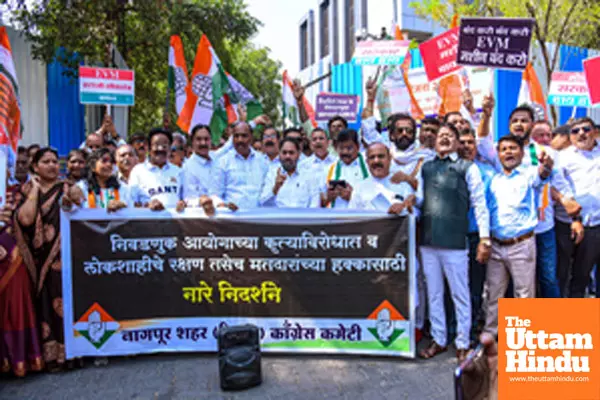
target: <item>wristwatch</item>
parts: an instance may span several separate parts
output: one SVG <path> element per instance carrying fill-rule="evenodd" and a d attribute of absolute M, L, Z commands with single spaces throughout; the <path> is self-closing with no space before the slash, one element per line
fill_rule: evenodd
<path fill-rule="evenodd" d="M 480 241 L 480 243 L 484 245 L 485 247 L 490 248 L 491 246 L 491 242 L 490 238 L 481 238 Z"/>

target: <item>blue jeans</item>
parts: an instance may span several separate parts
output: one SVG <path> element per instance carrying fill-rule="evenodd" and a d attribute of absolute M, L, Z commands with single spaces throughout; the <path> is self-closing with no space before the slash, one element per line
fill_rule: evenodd
<path fill-rule="evenodd" d="M 537 258 L 536 267 L 537 278 L 540 288 L 540 294 L 536 297 L 549 298 L 557 298 L 561 297 L 557 276 L 557 247 L 555 231 L 554 228 L 546 232 L 536 235 Z"/>

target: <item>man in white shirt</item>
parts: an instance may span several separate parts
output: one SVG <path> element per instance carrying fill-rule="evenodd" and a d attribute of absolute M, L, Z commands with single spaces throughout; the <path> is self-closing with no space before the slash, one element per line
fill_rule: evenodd
<path fill-rule="evenodd" d="M 210 194 L 221 198 L 225 205 L 235 208 L 251 209 L 259 206 L 259 199 L 264 178 L 268 168 L 264 157 L 253 149 L 251 145 L 252 139 L 252 130 L 246 122 L 239 122 L 234 125 L 232 134 L 234 151 L 229 151 L 218 160 L 215 170 L 216 192 Z"/>
<path fill-rule="evenodd" d="M 406 214 L 407 211 L 412 211 L 413 207 L 417 204 L 417 198 L 413 193 L 412 187 L 407 183 L 393 184 L 390 179 L 391 177 L 390 171 L 391 155 L 388 148 L 383 143 L 372 143 L 367 150 L 367 162 L 371 176 L 358 184 L 354 191 L 348 208 L 352 209 L 375 210 L 386 212 L 390 214 Z"/>
<path fill-rule="evenodd" d="M 273 168 L 270 169 L 265 179 L 260 200 L 261 206 L 266 207 L 291 208 L 316 208 L 320 206 L 320 194 L 318 186 L 318 181 L 311 171 L 306 170 L 300 171 L 297 167 L 301 149 L 300 145 L 296 140 L 289 138 L 285 138 L 281 143 L 280 155 L 281 167 Z"/>
<path fill-rule="evenodd" d="M 275 127 L 270 125 L 265 127 L 262 133 L 261 141 L 262 145 L 262 151 L 264 155 L 269 166 L 270 167 L 274 166 L 279 167 L 280 158 L 279 160 L 280 137 L 279 133 Z"/>
<path fill-rule="evenodd" d="M 588 117 L 575 120 L 571 125 L 570 140 L 573 145 L 560 152 L 556 168 L 563 173 L 573 192 L 575 200 L 582 206 L 580 214 L 574 218 L 569 217 L 563 209 L 558 207 L 556 211 L 556 232 L 558 247 L 558 274 L 562 297 L 583 298 L 590 279 L 590 274 L 594 265 L 600 266 L 600 144 L 594 131 L 594 122 Z"/>
<path fill-rule="evenodd" d="M 303 163 L 307 158 L 307 157 L 304 153 L 304 144 L 303 140 L 304 136 L 302 132 L 301 132 L 299 128 L 291 127 L 293 128 L 288 128 L 284 131 L 283 136 L 284 140 L 286 138 L 290 138 L 295 140 L 299 143 L 301 150 L 301 151 L 298 162 Z"/>
<path fill-rule="evenodd" d="M 210 194 L 216 192 L 215 171 L 215 158 L 210 150 L 211 142 L 211 136 L 210 127 L 203 125 L 196 125 L 191 132 L 191 145 L 194 152 L 185 163 L 182 169 L 184 178 L 183 189 L 183 197 L 187 205 L 193 207 L 200 205 L 199 201 L 202 196 L 210 196 Z M 218 205 L 219 202 L 213 199 Z"/>
<path fill-rule="evenodd" d="M 134 167 L 131 173 L 129 180 L 132 199 L 134 203 L 147 207 L 154 211 L 158 211 L 168 208 L 175 208 L 181 212 L 185 207 L 185 203 L 182 199 L 183 174 L 180 168 L 168 162 L 170 148 L 172 143 L 172 137 L 171 133 L 161 128 L 156 128 L 150 131 L 148 138 L 150 145 L 149 159 L 145 162 Z"/>
<path fill-rule="evenodd" d="M 117 177 L 119 183 L 123 184 L 128 185 L 130 175 L 133 169 L 137 163 L 137 157 L 135 151 L 131 145 L 125 144 L 118 147 L 115 153 L 115 157 L 118 170 Z"/>
<path fill-rule="evenodd" d="M 342 209 L 346 209 L 352 196 L 353 188 L 361 182 L 369 177 L 369 171 L 363 156 L 359 151 L 359 146 L 358 135 L 356 131 L 351 129 L 347 129 L 340 132 L 337 137 L 336 144 L 336 149 L 340 159 L 329 167 L 326 178 L 321 188 L 322 193 L 321 204 L 324 207 L 328 207 Z"/>
<path fill-rule="evenodd" d="M 327 172 L 330 165 L 337 161 L 337 157 L 328 150 L 331 145 L 331 141 L 328 137 L 324 129 L 320 128 L 315 128 L 312 132 L 310 140 L 310 146 L 313 154 L 300 163 L 299 169 L 304 170 L 310 170 L 318 177 L 324 176 Z"/>

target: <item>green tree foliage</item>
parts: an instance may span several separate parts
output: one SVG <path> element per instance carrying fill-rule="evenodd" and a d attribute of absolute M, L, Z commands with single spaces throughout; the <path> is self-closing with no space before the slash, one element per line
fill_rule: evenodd
<path fill-rule="evenodd" d="M 250 15 L 243 0 L 136 0 L 132 1 L 116 0 L 47 0 L 27 6 L 24 0 L 8 3 L 11 8 L 12 21 L 21 29 L 32 44 L 34 57 L 49 62 L 56 60 L 69 68 L 68 74 L 76 78 L 79 62 L 97 65 L 112 65 L 110 44 L 117 47 L 127 65 L 136 72 L 136 105 L 130 109 L 130 132 L 147 131 L 149 127 L 160 125 L 166 103 L 168 67 L 168 51 L 170 34 L 178 34 L 182 37 L 189 73 L 192 71 L 198 41 L 203 33 L 208 36 L 224 67 L 256 96 L 261 99 L 266 110 L 276 110 L 280 95 L 277 86 L 279 63 L 269 58 L 269 49 L 253 47 L 249 41 L 259 28 L 261 22 Z M 177 120 L 171 93 L 169 111 L 172 121 Z M 62 52 L 57 53 L 57 48 L 64 48 Z"/>

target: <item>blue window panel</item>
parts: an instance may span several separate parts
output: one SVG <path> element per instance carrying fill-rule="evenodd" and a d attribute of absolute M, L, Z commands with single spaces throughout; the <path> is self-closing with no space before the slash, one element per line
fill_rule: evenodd
<path fill-rule="evenodd" d="M 496 70 L 495 77 L 495 87 L 496 105 L 495 110 L 496 120 L 494 126 L 494 135 L 496 140 L 509 133 L 509 116 L 513 109 L 517 106 L 523 72 L 519 71 L 501 70 Z"/>
<path fill-rule="evenodd" d="M 85 124 L 84 120 L 85 112 L 85 108 L 79 102 L 79 92 L 78 81 L 63 74 L 65 69 L 58 61 L 47 65 L 47 89 L 48 111 L 49 141 L 50 145 L 58 150 L 60 156 L 66 156 L 70 150 L 78 148 L 85 138 Z"/>
<path fill-rule="evenodd" d="M 356 65 L 353 63 L 343 63 L 345 64 L 332 65 L 331 70 L 331 90 L 333 93 L 350 94 L 357 95 L 360 97 L 359 104 L 359 112 L 356 123 L 350 123 L 348 127 L 358 130 L 360 127 L 360 115 L 362 111 L 362 93 L 363 85 L 362 70 L 361 66 Z"/>

